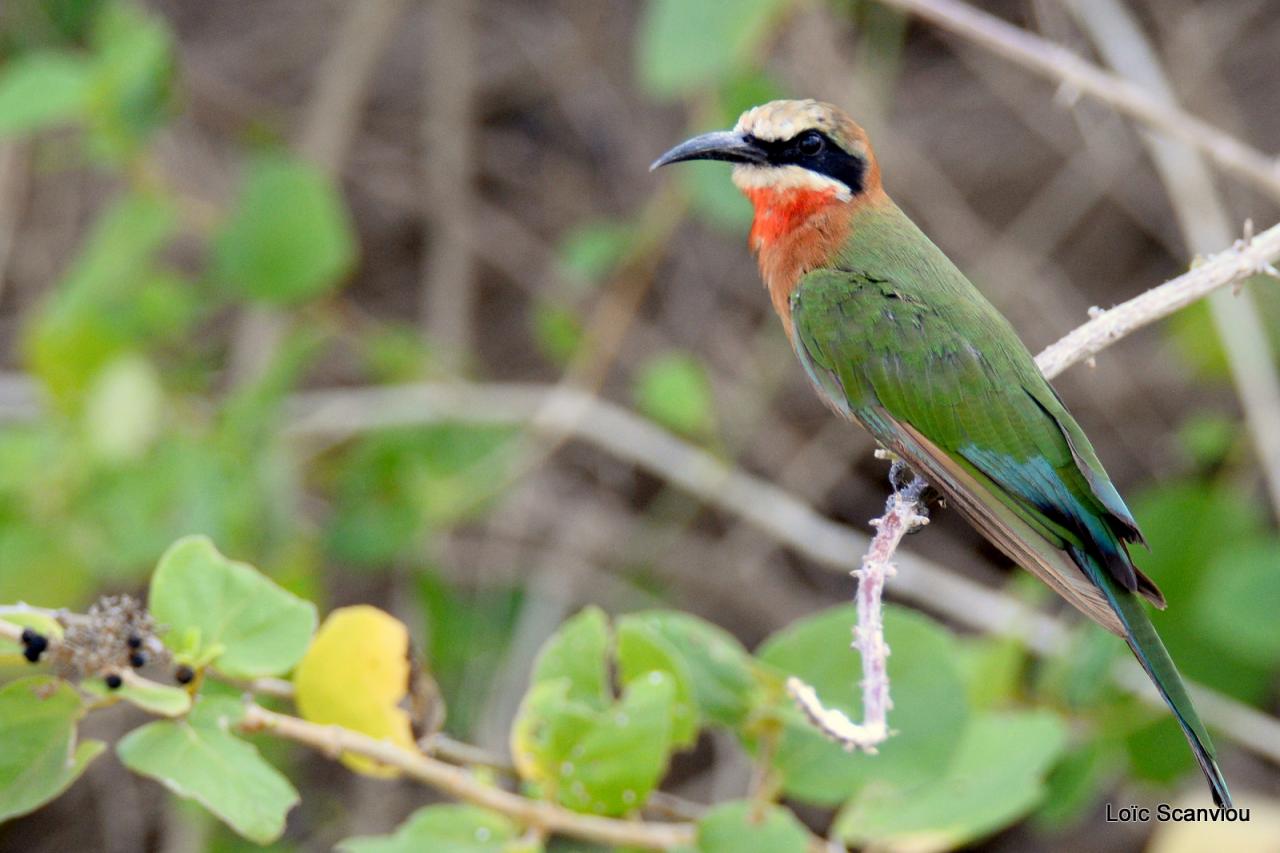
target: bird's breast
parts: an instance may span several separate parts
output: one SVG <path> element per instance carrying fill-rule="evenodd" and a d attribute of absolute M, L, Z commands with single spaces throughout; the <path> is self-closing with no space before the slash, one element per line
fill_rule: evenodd
<path fill-rule="evenodd" d="M 776 312 L 782 320 L 788 336 L 792 333 L 789 299 L 804 274 L 833 262 L 849 232 L 850 206 L 832 187 L 822 189 L 753 187 L 744 190 L 755 210 L 749 241 L 750 248 L 756 254 L 761 274 Z"/>

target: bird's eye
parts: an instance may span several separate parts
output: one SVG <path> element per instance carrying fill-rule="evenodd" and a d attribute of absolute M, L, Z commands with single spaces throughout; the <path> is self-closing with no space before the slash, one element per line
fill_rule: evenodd
<path fill-rule="evenodd" d="M 798 141 L 798 148 L 800 153 L 806 157 L 812 157 L 821 153 L 825 146 L 825 142 L 821 134 L 813 131 L 809 131 L 802 135 Z"/>

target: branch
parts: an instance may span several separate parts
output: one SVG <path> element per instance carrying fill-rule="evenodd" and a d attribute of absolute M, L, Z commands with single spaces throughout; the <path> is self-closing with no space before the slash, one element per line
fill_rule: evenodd
<path fill-rule="evenodd" d="M 895 488 L 887 502 L 884 515 L 870 522 L 877 530 L 859 568 L 851 573 L 858 579 L 856 602 L 857 622 L 854 628 L 854 647 L 861 656 L 864 724 L 856 724 L 840 711 L 824 707 L 813 688 L 794 676 L 787 680 L 788 692 L 815 727 L 849 751 L 859 749 L 870 754 L 877 753 L 877 745 L 888 738 L 887 712 L 892 707 L 887 670 L 888 645 L 884 642 L 881 599 L 885 579 L 895 575 L 894 554 L 903 537 L 929 522 L 920 498 L 928 483 L 915 475 L 911 482 L 901 489 Z M 890 474 L 891 484 L 905 466 L 899 461 L 895 461 Z"/>
<path fill-rule="evenodd" d="M 247 701 L 239 728 L 246 733 L 265 732 L 306 745 L 332 758 L 349 751 L 401 770 L 405 775 L 457 799 L 500 812 L 526 826 L 603 844 L 661 850 L 690 845 L 694 842 L 695 828 L 689 823 L 663 823 L 620 820 L 581 814 L 548 802 L 533 800 L 489 785 L 462 768 L 340 726 L 315 724 L 292 716 L 267 710 L 253 701 Z M 0 637 L 21 644 L 24 628 L 0 618 Z M 123 682 L 139 687 L 162 686 L 127 669 L 120 672 Z M 36 612 L 62 619 L 75 614 L 18 606 L 9 612 Z M 275 694 L 293 692 L 269 681 L 261 685 Z M 49 650 L 57 646 L 57 640 L 47 636 Z"/>
<path fill-rule="evenodd" d="M 248 732 L 267 732 L 311 747 L 331 757 L 347 752 L 361 755 L 399 769 L 407 776 L 460 800 L 497 811 L 525 825 L 550 833 L 558 833 L 603 844 L 664 850 L 692 844 L 695 836 L 694 828 L 688 823 L 645 823 L 598 817 L 576 813 L 547 802 L 532 800 L 486 784 L 462 769 L 374 738 L 336 726 L 319 725 L 265 709 L 253 702 L 247 704 L 240 728 Z"/>
<path fill-rule="evenodd" d="M 1276 225 L 1258 235 L 1252 235 L 1252 224 L 1246 223 L 1245 236 L 1230 248 L 1195 266 L 1189 271 L 1112 309 L 1096 313 L 1092 319 L 1048 347 L 1035 358 L 1044 376 L 1051 379 L 1078 362 L 1091 358 L 1102 350 L 1138 329 L 1162 319 L 1220 289 L 1258 275 L 1280 278 L 1275 264 L 1280 258 L 1280 225 Z"/>
<path fill-rule="evenodd" d="M 1222 169 L 1255 184 L 1274 198 L 1280 199 L 1280 162 L 1209 123 L 1152 95 L 1148 90 L 1120 76 L 1104 71 L 1065 48 L 957 0 L 880 0 L 885 4 L 916 15 L 936 25 L 962 36 L 1023 67 L 1060 82 L 1069 94 L 1084 93 L 1106 103 L 1118 111 L 1185 142 L 1200 150 Z"/>

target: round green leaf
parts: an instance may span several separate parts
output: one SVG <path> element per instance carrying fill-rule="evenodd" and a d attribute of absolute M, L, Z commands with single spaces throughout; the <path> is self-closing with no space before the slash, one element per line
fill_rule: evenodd
<path fill-rule="evenodd" d="M 645 623 L 673 646 L 684 660 L 691 673 L 694 691 L 701 715 L 713 722 L 735 728 L 744 721 L 751 708 L 757 686 L 754 663 L 749 653 L 731 634 L 716 626 L 690 614 L 674 611 L 646 611 L 627 618 Z"/>
<path fill-rule="evenodd" d="M 701 365 L 689 355 L 671 353 L 656 358 L 644 365 L 637 378 L 634 392 L 638 407 L 648 416 L 672 430 L 687 434 L 706 434 L 714 424 L 714 413 L 710 383 Z"/>
<path fill-rule="evenodd" d="M 587 607 L 563 624 L 543 645 L 534 664 L 531 682 L 535 684 L 560 678 L 568 678 L 568 697 L 597 709 L 606 707 L 611 699 L 607 666 L 609 631 L 607 619 L 603 611 L 596 607 Z"/>
<path fill-rule="evenodd" d="M 310 164 L 284 157 L 272 157 L 259 160 L 252 166 L 230 219 L 214 240 L 213 268 L 215 277 L 223 285 L 250 298 L 273 304 L 289 304 L 315 297 L 336 286 L 355 262 L 356 244 L 345 206 L 334 184 Z"/>
<path fill-rule="evenodd" d="M 314 605 L 288 592 L 250 566 L 224 557 L 206 536 L 188 536 L 173 544 L 161 559 L 150 585 L 149 605 L 156 620 L 168 629 L 163 639 L 174 650 L 200 664 L 211 663 L 227 675 L 248 678 L 286 673 L 301 659 L 315 630 L 317 617 Z"/>
<path fill-rule="evenodd" d="M 525 695 L 513 724 L 510 737 L 511 752 L 517 769 L 524 780 L 556 786 L 564 762 L 575 744 L 594 724 L 599 711 L 586 704 L 569 698 L 571 683 L 568 678 L 561 677 L 533 684 Z"/>
<path fill-rule="evenodd" d="M 803 853 L 809 849 L 809 837 L 807 831 L 791 812 L 775 805 L 743 802 L 732 802 L 719 805 L 699 820 L 696 848 L 701 853 Z"/>
<path fill-rule="evenodd" d="M 665 672 L 672 677 L 675 690 L 672 713 L 671 741 L 675 747 L 690 747 L 697 738 L 699 723 L 697 707 L 693 697 L 692 675 L 686 663 L 673 646 L 654 629 L 635 617 L 624 617 L 617 622 L 616 650 L 620 678 L 624 685 L 653 671 Z"/>
<path fill-rule="evenodd" d="M 262 758 L 255 747 L 227 731 L 240 710 L 234 700 L 204 699 L 185 720 L 153 722 L 134 730 L 117 744 L 117 752 L 122 762 L 133 771 L 157 780 L 179 796 L 195 800 L 244 837 L 263 845 L 273 841 L 283 833 L 286 814 L 300 798 L 288 780 Z"/>
<path fill-rule="evenodd" d="M 49 676 L 31 676 L 14 681 L 0 688 L 0 821 L 30 812 L 58 796 L 78 778 L 90 762 L 101 752 L 105 745 L 99 741 L 75 742 L 76 724 L 82 714 L 82 704 L 74 688 L 66 682 Z"/>
<path fill-rule="evenodd" d="M 390 835 L 349 838 L 339 843 L 337 849 L 343 853 L 419 853 L 426 850 L 435 853 L 514 853 L 514 844 L 520 836 L 518 827 L 502 815 L 471 805 L 435 805 L 418 809 Z M 534 853 L 541 850 L 541 845 L 519 848 L 524 853 Z"/>
<path fill-rule="evenodd" d="M 672 704 L 675 700 L 675 681 L 666 672 L 652 671 L 645 676 L 630 683 L 622 699 L 609 710 L 602 712 L 569 752 L 560 769 L 557 794 L 563 804 L 577 811 L 616 815 L 639 809 L 664 775 L 669 755 Z"/>
<path fill-rule="evenodd" d="M 888 721 L 894 734 L 879 747 L 879 754 L 848 753 L 816 731 L 789 702 L 781 708 L 785 723 L 774 763 L 783 776 L 785 793 L 802 800 L 820 804 L 835 804 L 845 800 L 869 780 L 905 785 L 927 782 L 952 758 L 968 715 L 966 691 L 957 662 L 954 639 L 945 629 L 921 614 L 887 605 L 884 613 L 885 637 L 891 651 L 888 666 L 893 704 Z M 854 720 L 862 720 L 860 685 L 862 675 L 859 655 L 849 648 L 855 617 L 853 606 L 841 606 L 795 623 L 767 640 L 759 654 L 761 660 L 812 685 L 826 706 L 840 709 Z"/>
<path fill-rule="evenodd" d="M 973 719 L 965 731 L 956 754 L 945 772 L 922 785 L 878 783 L 862 789 L 837 817 L 836 832 L 846 843 L 869 848 L 908 849 L 922 853 L 956 849 L 1014 822 L 1032 809 L 1045 793 L 1044 775 L 1063 750 L 1066 739 L 1065 726 L 1055 715 L 1045 712 L 983 714 Z"/>

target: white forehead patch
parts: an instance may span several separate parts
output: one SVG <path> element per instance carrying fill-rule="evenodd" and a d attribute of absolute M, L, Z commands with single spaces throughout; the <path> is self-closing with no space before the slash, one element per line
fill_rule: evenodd
<path fill-rule="evenodd" d="M 801 131 L 813 128 L 828 129 L 830 123 L 826 108 L 815 100 L 788 101 L 774 101 L 749 109 L 741 115 L 735 127 L 737 132 L 750 134 L 762 140 L 773 141 L 789 139 Z"/>
<path fill-rule="evenodd" d="M 747 164 L 739 164 L 734 166 L 732 173 L 732 181 L 742 191 L 755 189 L 828 191 L 835 190 L 837 199 L 848 202 L 853 196 L 847 185 L 836 179 L 795 165 L 777 166 L 762 166 Z"/>

